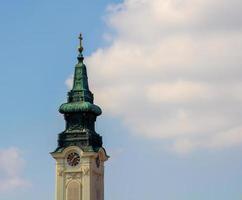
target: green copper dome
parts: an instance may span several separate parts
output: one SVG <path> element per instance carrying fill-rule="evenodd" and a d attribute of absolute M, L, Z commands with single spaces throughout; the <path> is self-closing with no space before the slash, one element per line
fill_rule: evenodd
<path fill-rule="evenodd" d="M 59 112 L 63 114 L 71 113 L 88 112 L 95 114 L 96 116 L 101 115 L 102 111 L 101 112 L 101 108 L 94 104 L 93 103 L 93 95 L 89 89 L 88 82 L 87 72 L 85 64 L 83 62 L 84 58 L 82 53 L 83 49 L 82 44 L 82 37 L 81 34 L 79 38 L 80 40 L 79 54 L 77 58 L 78 62 L 75 67 L 75 70 L 73 82 L 73 86 L 72 90 L 68 93 L 68 102 L 61 105 L 59 109 Z"/>
<path fill-rule="evenodd" d="M 85 102 L 86 101 L 82 102 L 75 102 L 65 103 L 60 106 L 59 111 L 59 112 L 63 114 L 65 113 L 69 113 L 84 112 L 91 112 L 95 114 L 96 116 L 101 115 L 102 111 L 101 112 L 101 108 L 96 105 L 89 102 Z"/>

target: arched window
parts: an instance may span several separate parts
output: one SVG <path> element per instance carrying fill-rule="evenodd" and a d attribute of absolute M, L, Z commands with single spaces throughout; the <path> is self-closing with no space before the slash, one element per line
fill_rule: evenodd
<path fill-rule="evenodd" d="M 77 181 L 72 181 L 68 184 L 67 191 L 67 200 L 81 200 L 81 196 L 80 185 Z"/>

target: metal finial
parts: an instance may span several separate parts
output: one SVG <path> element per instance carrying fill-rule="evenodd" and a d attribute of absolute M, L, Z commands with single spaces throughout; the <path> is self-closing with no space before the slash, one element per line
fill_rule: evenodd
<path fill-rule="evenodd" d="M 79 62 L 81 62 L 85 59 L 84 58 L 82 53 L 84 49 L 82 45 L 82 40 L 83 40 L 81 32 L 79 36 L 80 44 L 80 45 L 78 49 L 79 53 L 78 57 L 77 58 Z"/>
<path fill-rule="evenodd" d="M 82 42 L 83 39 L 82 36 L 81 32 L 79 36 L 80 44 L 79 49 L 78 49 L 81 54 L 83 50 Z"/>

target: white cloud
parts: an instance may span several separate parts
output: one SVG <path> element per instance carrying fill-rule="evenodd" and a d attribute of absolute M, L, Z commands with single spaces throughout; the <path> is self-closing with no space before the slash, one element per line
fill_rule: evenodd
<path fill-rule="evenodd" d="M 168 148 L 179 153 L 186 153 L 198 149 L 215 149 L 229 147 L 242 144 L 242 120 L 242 79 L 242 14 L 240 10 L 242 6 L 242 1 L 238 0 L 125 0 L 122 4 L 109 6 L 106 20 L 111 32 L 104 35 L 111 44 L 107 47 L 98 49 L 86 60 L 88 68 L 90 81 L 93 85 L 96 101 L 107 114 L 119 116 L 133 133 L 147 137 L 167 141 Z"/>
<path fill-rule="evenodd" d="M 16 189 L 26 187 L 30 185 L 30 183 L 26 180 L 21 177 L 24 166 L 24 160 L 22 159 L 20 150 L 16 148 L 12 147 L 13 148 L 9 148 L 0 150 L 0 192 L 10 191 Z"/>
<path fill-rule="evenodd" d="M 242 136 L 242 127 L 240 126 L 241 127 L 236 127 L 232 129 L 226 130 L 224 132 L 220 132 L 215 134 L 211 134 L 208 138 L 203 138 L 203 137 L 198 140 L 197 138 L 193 139 L 189 139 L 185 138 L 177 140 L 171 147 L 171 150 L 176 151 L 174 152 L 185 154 L 195 149 L 202 148 L 214 149 L 218 149 L 232 146 L 241 144 Z"/>

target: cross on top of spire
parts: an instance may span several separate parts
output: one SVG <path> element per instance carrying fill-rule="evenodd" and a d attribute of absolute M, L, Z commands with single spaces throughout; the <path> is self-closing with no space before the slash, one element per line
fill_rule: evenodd
<path fill-rule="evenodd" d="M 80 45 L 78 49 L 79 53 L 78 57 L 77 58 L 79 62 L 83 62 L 84 58 L 82 53 L 84 49 L 82 45 L 82 40 L 83 40 L 81 32 L 79 36 L 80 44 Z"/>

